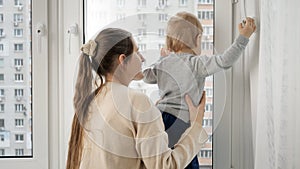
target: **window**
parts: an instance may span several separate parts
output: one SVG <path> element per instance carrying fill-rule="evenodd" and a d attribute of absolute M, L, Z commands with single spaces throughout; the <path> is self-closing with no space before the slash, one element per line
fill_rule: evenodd
<path fill-rule="evenodd" d="M 49 21 L 51 16 L 48 17 L 48 11 L 54 2 L 45 0 L 0 0 L 5 3 L 4 8 L 0 8 L 0 13 L 3 14 L 4 21 L 0 26 L 6 34 L 5 40 L 0 38 L 0 52 L 0 58 L 4 57 L 5 64 L 0 73 L 4 75 L 0 87 L 5 89 L 5 113 L 0 114 L 0 118 L 7 120 L 5 130 L 0 132 L 5 137 L 5 143 L 0 145 L 0 149 L 5 149 L 5 158 L 0 157 L 1 165 L 2 168 L 13 168 L 36 169 L 48 167 L 48 147 L 44 147 L 48 140 L 48 127 L 47 123 L 48 111 L 48 104 L 46 100 L 48 100 L 46 92 L 48 89 L 48 64 L 48 50 L 54 50 L 48 48 L 48 35 L 46 34 L 41 38 L 37 40 L 34 33 L 36 26 L 31 23 L 49 23 L 51 26 L 54 21 Z M 22 74 L 16 74 L 16 66 L 23 66 L 26 60 L 26 67 L 22 67 Z M 26 79 L 32 76 L 32 81 L 25 83 L 15 83 L 14 79 L 17 81 Z M 22 96 L 22 90 L 16 91 L 14 89 L 23 89 L 22 101 L 16 100 L 15 94 Z M 28 125 L 32 115 L 36 115 L 32 126 Z M 32 90 L 35 94 L 31 96 L 24 94 Z M 23 126 L 29 126 L 27 127 L 16 128 L 16 126 Z M 26 138 L 32 134 L 33 139 Z M 22 141 L 16 144 L 16 140 Z M 23 134 L 18 136 L 14 134 Z M 55 16 L 54 20 L 58 19 Z M 23 158 L 16 157 L 16 155 Z"/>
<path fill-rule="evenodd" d="M 164 48 L 165 45 L 161 43 L 158 44 L 158 49 L 161 50 L 159 49 Z"/>
<path fill-rule="evenodd" d="M 23 104 L 15 104 L 15 112 L 21 112 L 25 111 L 25 108 Z"/>
<path fill-rule="evenodd" d="M 23 66 L 23 59 L 14 59 L 14 65 L 17 66 Z"/>
<path fill-rule="evenodd" d="M 202 20 L 208 20 L 213 19 L 214 15 L 213 11 L 198 11 L 198 18 Z"/>
<path fill-rule="evenodd" d="M 200 153 L 200 157 L 205 158 L 211 158 L 212 156 L 212 151 L 210 150 L 201 150 Z"/>
<path fill-rule="evenodd" d="M 4 156 L 5 154 L 5 149 L 0 149 L 0 156 Z M 1 137 L 1 136 L 0 135 L 0 137 Z M 4 136 L 3 135 L 3 137 L 4 137 Z"/>
<path fill-rule="evenodd" d="M 23 82 L 24 79 L 23 74 L 15 74 L 15 82 Z"/>
<path fill-rule="evenodd" d="M 14 51 L 17 52 L 23 51 L 23 43 L 17 43 L 19 44 L 14 44 Z"/>
<path fill-rule="evenodd" d="M 168 14 L 159 14 L 159 21 L 164 22 L 166 22 L 168 19 Z"/>
<path fill-rule="evenodd" d="M 197 15 L 199 11 L 205 11 L 203 17 L 214 19 L 210 14 L 210 11 L 213 15 L 213 5 L 202 5 L 197 2 L 199 1 L 178 0 L 169 6 L 169 2 L 174 2 L 169 0 L 162 0 L 148 1 L 148 5 L 145 0 L 129 1 L 132 5 L 136 4 L 137 9 L 135 9 L 126 4 L 122 11 L 128 16 L 136 16 L 130 22 L 126 20 L 121 22 L 111 20 L 106 22 L 106 18 L 102 16 L 92 15 L 98 10 L 94 1 L 85 0 L 86 5 L 87 8 L 83 9 L 85 16 L 91 16 L 82 19 L 86 20 L 84 36 L 86 41 L 93 37 L 94 33 L 103 28 L 109 26 L 113 22 L 115 27 L 126 29 L 132 33 L 139 49 L 146 59 L 145 66 L 149 66 L 157 60 L 159 59 L 159 50 L 163 47 L 165 47 L 165 43 L 166 25 L 170 15 L 172 15 L 183 10 Z M 152 101 L 157 101 L 159 97 L 157 85 L 143 83 L 143 81 L 133 81 L 129 86 L 149 95 Z M 203 49 L 203 54 L 208 55 L 208 56 L 213 54 L 213 43 L 214 37 L 213 31 L 214 23 L 213 21 L 209 22 L 204 21 L 201 25 L 209 27 L 204 29 L 205 33 L 209 33 L 209 39 L 204 39 L 203 46 L 208 49 Z M 213 131 L 213 122 L 212 122 L 214 115 L 212 111 L 213 109 L 213 95 L 209 95 L 210 101 L 206 103 L 211 105 L 207 107 L 211 111 L 205 113 L 205 128 L 209 131 Z M 209 158 L 207 157 L 203 158 L 199 156 L 199 161 L 201 168 L 210 169 L 212 168 L 212 153 Z M 113 7 L 110 5 L 104 5 L 107 9 L 107 16 L 115 16 L 117 11 L 119 10 L 118 6 Z M 210 85 L 209 88 L 212 92 L 208 92 L 209 94 L 213 92 L 213 83 L 214 77 L 209 78 L 207 76 L 205 86 Z M 213 144 L 210 139 L 203 150 L 212 150 Z M 103 21 L 103 26 L 96 25 L 92 22 L 96 20 Z M 146 8 L 146 10 L 141 11 L 141 7 Z M 207 10 L 209 13 L 205 13 Z M 95 30 L 93 32 L 89 30 Z"/>
<path fill-rule="evenodd" d="M 125 20 L 126 16 L 124 13 L 118 13 L 120 14 L 116 14 L 116 20 Z"/>
<path fill-rule="evenodd" d="M 0 23 L 4 21 L 4 17 L 2 13 L 0 13 Z"/>
<path fill-rule="evenodd" d="M 117 0 L 117 4 L 119 8 L 121 8 L 125 6 L 125 0 Z"/>
<path fill-rule="evenodd" d="M 198 3 L 203 4 L 213 4 L 214 2 L 214 0 L 198 0 Z"/>
<path fill-rule="evenodd" d="M 17 6 L 21 6 L 22 4 L 20 0 L 14 0 L 14 5 Z"/>
<path fill-rule="evenodd" d="M 0 68 L 3 68 L 4 66 L 4 59 L 2 58 L 0 58 Z"/>
<path fill-rule="evenodd" d="M 158 31 L 158 35 L 161 37 L 165 36 L 165 30 L 163 29 L 159 29 Z"/>
<path fill-rule="evenodd" d="M 4 29 L 0 28 L 0 37 L 4 37 L 5 36 Z"/>
<path fill-rule="evenodd" d="M 146 44 L 141 43 L 143 44 L 138 44 L 138 47 L 140 51 L 144 51 L 148 48 L 146 48 Z"/>
<path fill-rule="evenodd" d="M 23 14 L 14 14 L 14 22 L 23 22 Z"/>
<path fill-rule="evenodd" d="M 0 104 L 0 112 L 3 113 L 5 108 L 5 105 L 4 104 Z"/>
<path fill-rule="evenodd" d="M 213 50 L 213 42 L 206 41 L 202 41 L 202 45 L 201 43 L 202 47 L 202 50 Z"/>
<path fill-rule="evenodd" d="M 138 6 L 141 7 L 145 7 L 147 4 L 147 0 L 138 0 Z"/>
<path fill-rule="evenodd" d="M 203 35 L 213 35 L 213 27 L 211 26 L 203 26 Z"/>
<path fill-rule="evenodd" d="M 4 81 L 4 74 L 0 74 L 0 81 Z"/>
<path fill-rule="evenodd" d="M 0 89 L 0 97 L 3 97 L 5 93 L 4 94 L 4 89 Z"/>
<path fill-rule="evenodd" d="M 205 111 L 208 112 L 212 112 L 212 105 L 213 104 L 207 103 L 205 107 Z"/>
<path fill-rule="evenodd" d="M 142 21 L 146 20 L 146 14 L 138 14 L 138 20 Z"/>
<path fill-rule="evenodd" d="M 187 0 L 179 0 L 180 4 L 180 6 L 187 6 Z"/>
<path fill-rule="evenodd" d="M 5 126 L 4 119 L 0 119 L 0 128 L 4 128 Z M 3 135 L 3 140 L 1 141 L 4 141 L 4 137 Z"/>
<path fill-rule="evenodd" d="M 146 36 L 147 34 L 147 33 L 146 29 L 142 28 L 138 29 L 138 36 Z"/>
<path fill-rule="evenodd" d="M 165 7 L 167 4 L 167 0 L 158 0 L 158 3 L 159 7 Z"/>
<path fill-rule="evenodd" d="M 0 0 L 0 7 L 4 6 L 3 5 L 3 0 Z"/>
<path fill-rule="evenodd" d="M 5 140 L 5 138 L 3 134 L 0 134 L 0 142 L 4 142 Z M 0 127 L 1 127 L 1 126 L 0 125 Z"/>
<path fill-rule="evenodd" d="M 25 95 L 24 94 L 24 90 L 22 89 L 15 89 L 15 95 L 16 97 L 21 96 Z"/>
<path fill-rule="evenodd" d="M 23 142 L 24 140 L 24 135 L 22 134 L 15 134 L 15 141 L 18 142 Z"/>
<path fill-rule="evenodd" d="M 18 127 L 23 127 L 24 125 L 24 119 L 15 119 L 15 126 Z"/>
<path fill-rule="evenodd" d="M 24 149 L 15 149 L 15 155 L 18 156 L 23 156 L 24 154 Z"/>
<path fill-rule="evenodd" d="M 14 29 L 14 36 L 17 37 L 23 37 L 23 29 Z"/>

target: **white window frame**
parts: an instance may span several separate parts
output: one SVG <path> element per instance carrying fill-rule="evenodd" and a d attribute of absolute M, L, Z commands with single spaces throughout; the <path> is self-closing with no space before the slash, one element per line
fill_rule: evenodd
<path fill-rule="evenodd" d="M 5 105 L 6 104 L 2 103 L 0 105 L 0 113 L 3 113 L 5 110 Z"/>
<path fill-rule="evenodd" d="M 223 168 L 228 169 L 232 168 L 232 132 L 231 128 L 232 116 L 231 111 L 232 85 L 231 81 L 232 77 L 232 70 L 231 69 L 214 74 L 214 83 L 213 90 L 214 88 L 213 97 L 214 119 L 213 148 L 214 146 L 213 157 L 213 168 Z M 227 1 L 219 0 L 215 2 L 215 11 L 214 32 L 214 46 L 217 51 L 224 51 L 232 44 L 233 30 L 234 25 L 232 19 L 232 4 Z"/>
<path fill-rule="evenodd" d="M 3 1 L 5 0 L 0 0 L 1 4 L 0 2 L 0 7 L 4 6 L 3 5 Z"/>
<path fill-rule="evenodd" d="M 23 134 L 15 134 L 15 142 L 20 143 L 20 142 L 24 142 L 25 138 L 25 135 Z"/>
<path fill-rule="evenodd" d="M 14 13 L 13 17 L 14 15 L 14 22 L 20 23 L 23 22 L 23 17 L 24 17 L 22 13 Z"/>
<path fill-rule="evenodd" d="M 188 0 L 179 0 L 179 6 L 187 6 L 188 4 Z"/>
<path fill-rule="evenodd" d="M 4 50 L 4 44 L 0 44 L 0 52 L 3 52 Z"/>
<path fill-rule="evenodd" d="M 34 115 L 33 122 L 32 130 L 33 136 L 32 158 L 17 158 L 0 158 L 1 168 L 5 169 L 8 168 L 38 169 L 49 169 L 48 146 L 44 145 L 49 145 L 48 134 L 48 68 L 48 38 L 47 33 L 40 38 L 35 34 L 33 33 L 32 38 L 32 75 L 33 79 L 32 84 L 35 88 L 33 88 L 33 94 L 32 98 L 33 104 L 32 111 Z M 32 18 L 32 27 L 34 33 L 39 22 L 47 28 L 48 20 L 48 0 L 32 0 L 32 8 L 33 13 Z M 51 0 L 49 4 L 55 3 Z M 38 43 L 41 45 L 38 49 Z"/>
<path fill-rule="evenodd" d="M 217 129 L 213 132 L 213 144 L 214 148 L 213 155 L 213 168 L 224 168 L 228 169 L 231 168 L 231 111 L 231 85 L 232 72 L 230 68 L 228 71 L 218 73 L 214 75 L 214 93 L 213 91 L 214 120 L 220 119 Z M 67 47 L 61 49 L 60 52 L 61 56 L 59 61 L 62 74 L 60 74 L 59 80 L 64 79 L 63 83 L 59 90 L 59 96 L 62 100 L 62 107 L 59 107 L 59 112 L 65 112 L 60 114 L 61 119 L 60 122 L 64 129 L 61 134 L 61 140 L 58 141 L 60 150 L 60 161 L 58 165 L 57 162 L 53 162 L 56 168 L 65 168 L 67 152 L 67 148 L 70 134 L 72 118 L 74 114 L 72 100 L 67 98 L 73 98 L 73 90 L 69 87 L 73 85 L 73 77 L 70 77 L 70 74 L 74 74 L 74 68 L 77 63 L 74 59 L 74 55 L 79 55 L 78 51 L 83 41 L 82 37 L 78 36 L 72 38 L 71 49 L 71 53 Z M 216 9 L 215 18 L 214 42 L 215 48 L 219 51 L 223 51 L 231 45 L 233 33 L 232 32 L 232 5 L 226 1 L 218 0 L 215 4 L 215 11 Z M 60 2 L 63 7 L 62 12 L 62 20 L 64 20 L 61 30 L 61 34 L 64 35 L 60 40 L 61 44 L 69 44 L 69 36 L 64 34 L 71 24 L 78 23 L 79 27 L 83 29 L 83 1 L 79 1 L 75 4 L 73 0 L 65 0 Z M 73 3 L 73 9 L 68 8 L 69 3 Z M 80 12 L 73 10 L 77 8 Z M 52 123 L 56 124 L 56 121 Z"/>

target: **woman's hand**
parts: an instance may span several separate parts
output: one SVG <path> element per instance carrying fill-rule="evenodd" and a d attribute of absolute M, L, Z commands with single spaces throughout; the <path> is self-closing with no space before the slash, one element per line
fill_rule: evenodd
<path fill-rule="evenodd" d="M 202 95 L 202 97 L 200 101 L 200 103 L 196 108 L 194 105 L 191 99 L 187 94 L 185 97 L 185 99 L 189 109 L 190 114 L 190 118 L 191 122 L 192 123 L 196 122 L 197 123 L 201 126 L 202 126 L 202 123 L 204 115 L 205 109 L 206 97 L 205 90 Z"/>
<path fill-rule="evenodd" d="M 256 29 L 256 27 L 255 22 L 253 18 L 247 17 L 245 21 L 242 21 L 246 24 L 243 25 L 243 23 L 240 23 L 238 27 L 239 29 L 239 33 L 244 36 L 248 38 L 250 38 L 250 37 Z"/>

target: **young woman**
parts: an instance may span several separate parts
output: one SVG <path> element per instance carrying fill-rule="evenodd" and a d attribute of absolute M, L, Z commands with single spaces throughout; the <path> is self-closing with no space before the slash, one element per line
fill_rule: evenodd
<path fill-rule="evenodd" d="M 172 149 L 168 148 L 168 135 L 165 133 L 160 111 L 153 104 L 148 97 L 143 94 L 128 88 L 128 84 L 135 79 L 142 79 L 141 65 L 143 61 L 143 57 L 139 54 L 137 46 L 130 33 L 121 29 L 109 28 L 100 32 L 94 40 L 91 40 L 81 48 L 82 52 L 80 59 L 79 68 L 74 99 L 75 114 L 73 120 L 68 156 L 67 169 L 139 169 L 143 168 L 160 169 L 166 168 L 181 169 L 185 167 L 200 150 L 201 146 L 207 141 L 207 134 L 202 127 L 202 122 L 205 103 L 205 95 L 198 107 L 195 108 L 190 98 L 186 97 L 187 102 L 191 116 L 192 125 L 184 134 L 184 135 Z"/>

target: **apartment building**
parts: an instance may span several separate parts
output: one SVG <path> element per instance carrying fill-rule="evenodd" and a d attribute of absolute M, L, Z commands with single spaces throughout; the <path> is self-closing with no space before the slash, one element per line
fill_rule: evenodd
<path fill-rule="evenodd" d="M 0 0 L 0 156 L 32 156 L 32 133 L 31 126 L 32 116 L 31 105 L 32 101 L 31 94 L 31 33 L 31 0 Z"/>

